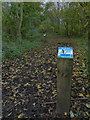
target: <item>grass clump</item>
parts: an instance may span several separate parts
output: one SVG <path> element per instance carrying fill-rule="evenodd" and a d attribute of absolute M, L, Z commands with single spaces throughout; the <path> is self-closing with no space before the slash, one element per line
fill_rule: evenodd
<path fill-rule="evenodd" d="M 35 38 L 35 40 L 31 41 L 30 41 L 26 39 L 22 40 L 21 42 L 17 40 L 15 41 L 5 41 L 5 39 L 2 43 L 2 59 L 4 60 L 8 59 L 12 59 L 16 58 L 16 57 L 21 55 L 25 52 L 29 51 L 39 46 L 43 43 L 43 37 L 39 37 L 41 38 Z"/>

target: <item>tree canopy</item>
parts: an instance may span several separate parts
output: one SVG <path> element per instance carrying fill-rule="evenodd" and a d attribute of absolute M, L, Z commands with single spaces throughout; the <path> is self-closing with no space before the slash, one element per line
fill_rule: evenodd
<path fill-rule="evenodd" d="M 10 39 L 13 41 L 14 41 L 17 39 L 28 39 L 30 40 L 33 33 L 33 30 L 37 29 L 38 30 L 41 32 L 43 31 L 52 32 L 56 32 L 62 36 L 83 36 L 88 38 L 89 36 L 88 30 L 89 22 L 89 7 L 90 3 L 88 2 L 66 2 L 54 2 L 56 3 L 50 2 L 43 3 L 37 2 L 31 2 L 29 3 L 25 2 L 21 3 L 17 2 L 18 3 L 10 2 L 12 3 L 7 2 L 2 4 L 2 9 L 3 27 L 3 38 Z"/>

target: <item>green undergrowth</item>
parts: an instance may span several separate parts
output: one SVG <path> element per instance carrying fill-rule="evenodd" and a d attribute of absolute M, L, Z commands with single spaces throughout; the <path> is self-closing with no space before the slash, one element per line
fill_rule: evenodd
<path fill-rule="evenodd" d="M 74 39 L 76 43 L 78 46 L 78 47 L 80 50 L 84 49 L 88 51 L 88 39 L 82 38 L 76 38 Z"/>
<path fill-rule="evenodd" d="M 81 56 L 82 54 L 82 58 L 81 61 L 84 60 L 85 60 L 86 66 L 88 70 L 88 39 L 82 38 L 75 38 L 74 40 L 77 46 L 76 45 L 76 49 Z"/>
<path fill-rule="evenodd" d="M 77 38 L 75 39 L 74 39 L 77 45 L 77 48 L 78 52 L 82 52 L 80 51 L 84 52 L 82 53 L 84 57 L 88 59 L 88 39 L 82 38 Z"/>
<path fill-rule="evenodd" d="M 10 59 L 14 59 L 19 56 L 20 56 L 25 52 L 27 52 L 35 48 L 40 46 L 41 44 L 42 46 L 43 40 L 42 42 L 43 37 L 42 39 L 38 39 L 37 41 L 37 39 L 31 42 L 28 40 L 22 40 L 20 43 L 19 41 L 11 42 L 3 41 L 2 46 L 2 59 L 5 60 Z"/>

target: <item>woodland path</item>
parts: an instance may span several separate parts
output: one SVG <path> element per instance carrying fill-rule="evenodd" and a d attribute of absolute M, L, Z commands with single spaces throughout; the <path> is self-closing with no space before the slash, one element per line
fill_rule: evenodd
<path fill-rule="evenodd" d="M 2 82 L 3 82 L 2 86 L 3 112 L 3 117 L 8 118 L 17 118 L 15 117 L 22 118 L 51 118 L 59 118 L 55 111 L 56 111 L 56 105 L 57 89 L 56 85 L 57 79 L 57 43 L 59 42 L 63 44 L 65 44 L 61 41 L 71 43 L 71 41 L 69 38 L 63 38 L 65 37 L 60 38 L 59 35 L 57 38 L 53 36 L 48 36 L 48 43 L 45 43 L 43 46 L 36 49 L 28 52 L 23 55 L 23 56 L 16 58 L 16 60 L 11 60 L 4 62 L 3 61 L 2 74 Z M 76 48 L 74 49 L 73 72 L 72 79 L 71 100 L 70 115 L 67 115 L 67 113 L 64 114 L 64 118 L 68 117 L 81 118 L 88 118 L 89 115 L 88 110 L 90 106 L 89 107 L 88 99 L 89 95 L 88 88 L 88 79 L 87 74 L 86 76 L 87 70 L 85 60 L 82 55 L 82 54 L 77 53 Z M 73 47 L 75 47 L 73 42 L 72 44 L 74 45 Z"/>

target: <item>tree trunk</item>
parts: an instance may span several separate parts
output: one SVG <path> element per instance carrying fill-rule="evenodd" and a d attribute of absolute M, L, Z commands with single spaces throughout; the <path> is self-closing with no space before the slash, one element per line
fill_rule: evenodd
<path fill-rule="evenodd" d="M 57 15 L 58 27 L 58 32 L 60 28 L 60 17 L 59 12 L 60 8 L 60 4 L 61 3 L 57 2 L 57 7 L 58 5 L 57 11 Z"/>
<path fill-rule="evenodd" d="M 68 23 L 67 21 L 65 26 L 66 30 L 66 36 L 68 36 Z"/>
<path fill-rule="evenodd" d="M 23 2 L 19 3 L 21 4 L 21 16 L 19 28 L 19 36 L 20 42 L 22 40 L 21 29 L 23 18 Z"/>
<path fill-rule="evenodd" d="M 70 102 L 71 88 L 72 73 L 73 65 L 73 60 L 71 59 L 66 58 L 68 59 L 63 58 L 65 59 L 61 58 L 62 59 L 58 58 L 57 65 L 58 70 L 57 77 L 57 113 L 59 114 L 63 114 L 65 112 L 69 113 L 70 106 Z"/>
<path fill-rule="evenodd" d="M 21 33 L 21 29 L 23 18 L 23 3 L 21 1 L 20 6 L 21 8 L 20 15 L 19 17 L 18 10 L 18 3 L 16 3 L 16 7 L 17 9 L 16 8 L 17 20 L 17 25 L 18 29 L 17 34 L 17 38 L 21 43 L 22 37 Z"/>

